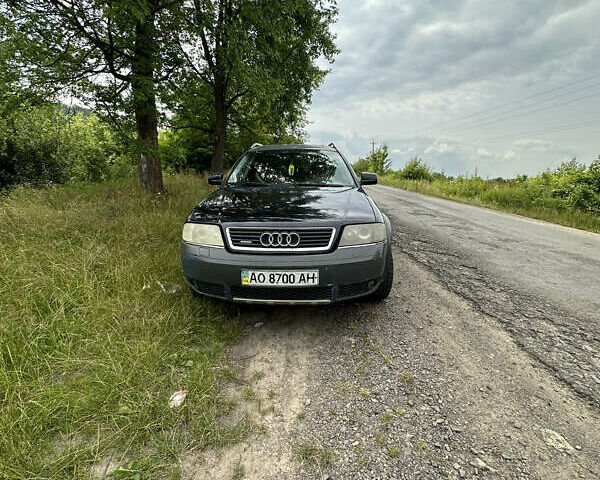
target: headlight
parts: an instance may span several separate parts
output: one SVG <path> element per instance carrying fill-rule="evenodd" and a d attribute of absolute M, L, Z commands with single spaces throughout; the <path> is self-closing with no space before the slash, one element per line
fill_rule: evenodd
<path fill-rule="evenodd" d="M 373 223 L 371 224 L 351 225 L 345 226 L 342 235 L 339 246 L 347 246 L 367 244 L 385 241 L 387 236 L 385 224 L 381 223 Z"/>
<path fill-rule="evenodd" d="M 182 237 L 185 242 L 201 245 L 219 246 L 223 246 L 223 241 L 220 229 L 218 225 L 212 225 L 192 223 L 185 223 L 184 225 Z"/>

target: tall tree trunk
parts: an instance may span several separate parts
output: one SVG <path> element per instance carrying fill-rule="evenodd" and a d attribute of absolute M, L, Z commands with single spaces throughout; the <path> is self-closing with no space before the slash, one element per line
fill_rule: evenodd
<path fill-rule="evenodd" d="M 215 127 L 213 143 L 213 151 L 211 165 L 211 172 L 223 172 L 224 164 L 224 155 L 226 132 L 226 107 L 224 79 L 217 75 L 214 88 L 215 102 Z"/>
<path fill-rule="evenodd" d="M 157 46 L 155 38 L 154 23 L 154 14 L 150 14 L 136 24 L 134 54 L 132 66 L 132 78 L 131 82 L 140 155 L 138 163 L 138 174 L 140 183 L 144 189 L 156 193 L 164 191 L 161 164 L 158 151 L 158 117 L 154 84 L 154 57 Z"/>

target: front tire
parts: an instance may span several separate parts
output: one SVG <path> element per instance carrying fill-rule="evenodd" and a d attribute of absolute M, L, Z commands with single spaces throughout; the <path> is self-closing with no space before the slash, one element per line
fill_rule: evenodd
<path fill-rule="evenodd" d="M 386 255 L 383 279 L 378 288 L 371 294 L 368 296 L 368 300 L 379 301 L 383 300 L 388 297 L 392 287 L 393 283 L 393 274 L 394 270 L 393 265 L 393 261 L 391 248 L 390 247 Z"/>

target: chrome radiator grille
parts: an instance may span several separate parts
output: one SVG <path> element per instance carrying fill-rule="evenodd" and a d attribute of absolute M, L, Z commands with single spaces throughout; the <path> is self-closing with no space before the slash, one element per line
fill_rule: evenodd
<path fill-rule="evenodd" d="M 320 227 L 296 229 L 292 228 L 271 228 L 249 227 L 231 227 L 226 229 L 228 242 L 231 249 L 241 251 L 276 252 L 313 252 L 329 250 L 333 242 L 335 229 L 331 227 Z"/>

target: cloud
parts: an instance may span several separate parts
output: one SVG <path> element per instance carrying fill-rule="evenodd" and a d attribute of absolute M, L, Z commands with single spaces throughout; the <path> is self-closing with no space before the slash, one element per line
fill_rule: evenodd
<path fill-rule="evenodd" d="M 436 143 L 432 145 L 431 145 L 425 149 L 424 153 L 427 154 L 435 152 L 438 153 L 443 153 L 454 152 L 456 149 L 456 145 L 452 145 L 445 142 L 440 142 L 442 143 Z"/>
<path fill-rule="evenodd" d="M 479 147 L 481 148 L 478 148 L 476 153 L 480 156 L 485 158 L 489 158 L 494 157 L 494 154 L 487 149 L 485 148 Z"/>
<path fill-rule="evenodd" d="M 554 142 L 546 140 L 536 139 L 521 139 L 513 142 L 513 145 L 523 150 L 529 150 L 543 152 L 551 151 L 556 149 Z"/>
<path fill-rule="evenodd" d="M 421 154 L 440 165 L 458 169 L 455 174 L 478 167 L 478 171 L 492 175 L 531 174 L 551 166 L 568 154 L 574 154 L 581 158 L 594 158 L 598 156 L 595 127 L 588 127 L 536 139 L 520 138 L 515 134 L 564 124 L 597 120 L 600 96 L 534 114 L 513 116 L 529 110 L 567 101 L 597 91 L 600 75 L 600 31 L 597 27 L 600 5 L 598 1 L 542 0 L 521 1 L 471 0 L 417 2 L 406 0 L 347 0 L 340 3 L 340 18 L 335 28 L 341 53 L 320 90 L 315 93 L 309 115 L 311 141 L 338 139 L 346 145 L 350 156 L 354 158 L 368 154 L 371 138 L 388 143 L 394 162 L 401 164 L 415 154 Z M 481 139 L 504 137 L 488 142 Z M 569 93 L 580 88 L 579 94 Z M 552 89 L 548 95 L 539 94 Z"/>

